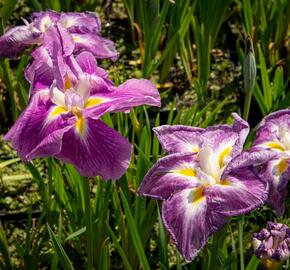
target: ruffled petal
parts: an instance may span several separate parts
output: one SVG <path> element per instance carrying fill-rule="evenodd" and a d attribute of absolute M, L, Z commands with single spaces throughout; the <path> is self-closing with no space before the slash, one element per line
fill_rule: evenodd
<path fill-rule="evenodd" d="M 191 188 L 196 186 L 198 182 L 196 177 L 197 175 L 196 169 L 197 165 L 196 156 L 191 154 L 174 154 L 167 156 L 160 159 L 157 162 L 151 169 L 144 178 L 138 190 L 139 195 L 148 196 L 152 198 L 162 199 L 166 200 L 174 193 L 180 190 L 187 188 Z"/>
<path fill-rule="evenodd" d="M 287 139 L 290 135 L 290 112 L 289 108 L 284 110 L 281 110 L 270 114 L 262 120 L 257 129 L 256 134 L 256 138 L 253 143 L 253 147 L 256 149 L 258 148 L 269 149 L 277 151 L 281 151 L 290 150 L 290 138 L 287 142 Z M 285 145 L 287 147 L 288 144 L 289 149 L 285 149 Z M 283 140 L 285 138 L 285 143 Z"/>
<path fill-rule="evenodd" d="M 126 139 L 113 129 L 108 127 L 106 124 L 99 120 L 95 120 L 90 118 L 83 118 L 78 120 L 74 127 L 71 128 L 63 137 L 61 152 L 55 157 L 57 157 L 65 162 L 72 163 L 77 169 L 81 175 L 88 177 L 99 175 L 105 180 L 110 179 L 117 180 L 123 175 L 129 166 L 132 149 L 131 145 Z"/>
<path fill-rule="evenodd" d="M 249 127 L 247 122 L 240 118 L 237 114 L 233 114 L 235 121 L 233 125 L 219 125 L 211 126 L 205 129 L 198 128 L 178 125 L 176 126 L 171 126 L 167 125 L 155 128 L 154 131 L 157 135 L 158 139 L 165 150 L 170 153 L 187 152 L 198 152 L 203 145 L 206 144 L 215 150 L 216 155 L 222 154 L 233 157 L 240 153 L 249 131 Z"/>
<path fill-rule="evenodd" d="M 175 193 L 168 200 L 163 203 L 162 212 L 162 216 L 164 224 L 178 248 L 180 252 L 187 261 L 191 261 L 193 259 L 206 243 L 211 234 L 217 231 L 227 223 L 227 218 L 221 214 L 214 211 L 209 207 L 206 196 L 205 198 L 200 194 L 199 187 L 192 189 L 185 189 Z"/>
<path fill-rule="evenodd" d="M 25 48 L 29 47 L 33 44 L 37 43 L 39 40 L 42 34 L 41 32 L 35 32 L 31 30 L 28 26 L 22 25 L 24 26 L 19 26 L 12 28 L 5 33 L 5 34 L 0 37 L 0 56 L 13 58 L 18 56 L 23 52 Z"/>
<path fill-rule="evenodd" d="M 130 79 L 125 82 L 115 89 L 108 93 L 99 93 L 95 95 L 91 96 L 91 98 L 100 101 L 96 102 L 94 106 L 89 106 L 88 113 L 89 114 L 96 119 L 108 112 L 112 112 L 129 111 L 133 107 L 143 105 L 160 106 L 160 97 L 159 93 L 157 89 L 149 80 L 141 79 Z"/>
<path fill-rule="evenodd" d="M 257 151 L 243 152 L 231 160 L 224 169 L 222 178 L 226 178 L 226 175 L 232 173 L 230 172 L 240 168 L 248 167 L 253 166 L 251 167 L 259 166 L 266 163 L 267 162 L 272 159 L 276 158 L 277 154 L 272 151 L 266 150 Z"/>
<path fill-rule="evenodd" d="M 114 43 L 110 40 L 102 37 L 96 34 L 85 34 L 71 33 L 72 37 L 75 43 L 75 51 L 73 52 L 77 53 L 83 51 L 89 51 L 94 54 L 95 57 L 99 59 L 103 59 L 107 58 L 113 60 L 111 61 L 115 61 L 119 58 L 119 54 L 115 48 L 115 47 Z"/>
<path fill-rule="evenodd" d="M 46 95 L 36 95 L 32 98 L 30 103 L 17 120 L 16 122 L 3 139 L 7 141 L 10 141 L 20 157 L 24 160 L 29 160 L 37 156 L 48 156 L 56 154 L 60 151 L 61 145 L 61 137 L 66 132 L 68 127 L 73 125 L 73 120 L 68 113 L 56 114 L 55 108 L 57 108 L 50 100 L 48 94 Z M 44 152 L 37 151 L 37 155 L 31 154 L 41 143 Z M 47 143 L 48 144 L 46 148 L 43 146 Z"/>
<path fill-rule="evenodd" d="M 187 153 L 185 152 L 191 153 L 198 152 L 202 143 L 201 135 L 206 130 L 200 128 L 178 125 L 170 126 L 172 125 L 165 125 L 153 128 L 153 130 L 157 136 L 158 139 L 163 149 L 170 153 Z"/>
<path fill-rule="evenodd" d="M 224 159 L 224 166 L 227 162 L 227 161 L 241 153 L 246 139 L 249 132 L 249 127 L 248 123 L 235 113 L 232 114 L 235 122 L 231 125 L 217 125 L 208 127 L 204 133 L 203 136 L 204 143 L 211 147 L 215 150 L 215 154 L 218 156 L 219 160 Z M 226 161 L 226 157 L 231 157 L 227 159 Z"/>
<path fill-rule="evenodd" d="M 90 12 L 86 11 L 88 12 L 83 12 L 81 13 L 77 12 L 61 13 L 60 19 L 59 22 L 62 26 L 66 28 L 72 33 L 99 33 L 101 30 L 101 22 L 100 18 L 98 14 L 94 12 Z"/>
<path fill-rule="evenodd" d="M 260 178 L 258 174 L 248 167 L 237 169 L 221 179 L 220 184 L 213 185 L 208 187 L 205 192 L 205 196 L 207 196 L 208 200 L 208 207 L 213 209 L 217 212 L 227 216 L 232 216 L 241 215 L 249 212 L 259 207 L 264 203 L 267 198 L 268 194 L 268 183 Z"/>

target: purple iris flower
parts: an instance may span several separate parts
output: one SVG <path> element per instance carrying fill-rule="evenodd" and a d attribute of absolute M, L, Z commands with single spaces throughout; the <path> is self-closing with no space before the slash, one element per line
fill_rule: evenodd
<path fill-rule="evenodd" d="M 146 104 L 160 107 L 160 97 L 157 89 L 150 81 L 142 79 L 130 79 L 116 88 L 107 77 L 107 73 L 96 65 L 95 57 L 90 52 L 82 52 L 76 58 L 72 56 L 64 58 L 61 49 L 54 44 L 56 48 L 50 63 L 52 67 L 54 79 L 51 85 L 49 81 L 36 81 L 41 79 L 45 80 L 45 74 L 38 76 L 34 82 L 34 92 L 27 107 L 22 113 L 12 128 L 5 136 L 5 140 L 10 141 L 22 159 L 28 161 L 34 158 L 52 156 L 66 162 L 74 164 L 81 175 L 89 177 L 99 175 L 104 179 L 119 179 L 129 165 L 132 148 L 131 144 L 117 132 L 100 120 L 101 116 L 109 112 L 129 111 L 132 107 Z"/>
<path fill-rule="evenodd" d="M 266 269 L 270 269 L 274 270 L 279 268 L 284 261 L 290 257 L 290 229 L 287 225 L 273 222 L 268 222 L 266 229 L 262 229 L 259 233 L 253 233 L 253 242 L 255 254 L 262 262 L 266 268 Z"/>
<path fill-rule="evenodd" d="M 287 195 L 287 186 L 290 175 L 290 110 L 285 110 L 281 110 L 273 113 L 264 118 L 258 127 L 256 134 L 256 139 L 254 140 L 252 150 L 257 151 L 267 149 L 276 154 L 275 158 L 274 158 L 262 166 L 262 170 L 261 172 L 265 178 L 269 181 L 270 185 L 269 196 L 267 200 L 268 204 L 275 209 L 278 215 L 283 215 L 285 207 L 285 202 Z"/>
<path fill-rule="evenodd" d="M 0 37 L 0 56 L 11 57 L 19 56 L 25 48 L 29 47 L 33 44 L 40 45 L 53 42 L 50 32 L 55 27 L 63 39 L 66 39 L 66 42 L 74 44 L 73 45 L 72 49 L 74 53 L 85 51 L 91 51 L 98 59 L 108 58 L 114 61 L 118 58 L 118 53 L 115 49 L 114 44 L 111 40 L 103 38 L 100 34 L 101 26 L 99 17 L 96 13 L 90 12 L 79 13 L 75 12 L 67 13 L 59 13 L 52 11 L 47 11 L 43 12 L 33 13 L 32 18 L 32 22 L 30 23 L 23 19 L 25 25 L 15 27 L 7 31 L 4 35 Z"/>
<path fill-rule="evenodd" d="M 171 154 L 158 160 L 145 177 L 139 188 L 138 194 L 164 200 L 162 208 L 162 217 L 165 226 L 184 258 L 189 261 L 193 259 L 205 244 L 210 236 L 226 224 L 229 216 L 234 216 L 244 214 L 260 206 L 267 197 L 267 183 L 259 178 L 253 166 L 261 163 L 270 158 L 270 151 L 248 153 L 242 151 L 245 140 L 249 131 L 249 125 L 237 115 L 233 114 L 235 121 L 233 125 L 220 125 L 209 127 L 205 129 L 183 126 L 162 126 L 154 129 L 163 148 Z"/>
<path fill-rule="evenodd" d="M 31 55 L 34 60 L 25 68 L 25 77 L 30 84 L 30 96 L 44 89 L 49 88 L 55 79 L 60 77 L 64 78 L 67 74 L 71 81 L 75 83 L 77 79 L 76 75 L 78 67 L 74 64 L 75 60 L 73 53 L 74 47 L 73 40 L 66 36 L 66 32 L 61 34 L 55 26 L 49 31 L 45 37 L 46 42 L 41 46 L 32 51 Z M 108 78 L 108 75 L 106 71 L 96 66 L 96 62 L 91 53 L 87 52 L 88 58 L 87 64 L 90 66 L 85 67 L 87 73 L 94 73 L 102 78 L 107 82 L 113 84 Z M 58 84 L 64 80 L 57 80 Z M 59 86 L 63 89 L 63 84 Z M 77 54 L 76 58 L 80 57 Z"/>

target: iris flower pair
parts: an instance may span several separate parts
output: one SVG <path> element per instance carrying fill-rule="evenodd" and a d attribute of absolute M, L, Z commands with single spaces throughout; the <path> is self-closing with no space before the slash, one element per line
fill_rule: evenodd
<path fill-rule="evenodd" d="M 107 113 L 112 112 L 128 111 L 133 107 L 145 104 L 156 106 L 160 106 L 160 97 L 157 89 L 150 81 L 142 79 L 131 79 L 117 87 L 109 80 L 107 72 L 103 69 L 97 66 L 95 56 L 104 53 L 100 48 L 94 54 L 90 51 L 76 52 L 76 44 L 67 36 L 69 31 L 73 33 L 80 31 L 83 38 L 89 30 L 95 34 L 100 30 L 99 18 L 90 13 L 80 14 L 76 13 L 60 14 L 53 12 L 36 13 L 32 25 L 38 29 L 45 29 L 42 33 L 42 45 L 34 50 L 32 54 L 34 61 L 26 68 L 25 75 L 31 86 L 29 103 L 14 125 L 6 135 L 4 139 L 11 142 L 21 158 L 26 161 L 39 157 L 53 156 L 65 162 L 74 164 L 81 175 L 89 177 L 99 175 L 104 179 L 119 179 L 129 166 L 132 149 L 131 144 L 117 132 L 101 121 L 100 117 Z M 0 38 L 7 43 L 7 36 L 13 35 L 9 32 Z M 30 31 L 31 25 L 26 27 L 24 31 Z M 64 24 L 68 29 L 62 33 Z M 20 31 L 16 26 L 15 32 Z"/>
<path fill-rule="evenodd" d="M 284 202 L 286 195 L 286 188 L 289 177 L 289 168 L 290 114 L 290 110 L 284 110 L 270 115 L 263 120 L 257 132 L 257 137 L 251 149 L 243 153 L 243 146 L 249 131 L 249 125 L 237 115 L 233 114 L 235 121 L 233 125 L 222 125 L 212 126 L 204 129 L 182 126 L 163 126 L 155 128 L 154 130 L 162 146 L 169 154 L 158 161 L 144 178 L 138 191 L 140 195 L 163 200 L 162 217 L 165 226 L 179 250 L 186 260 L 191 261 L 206 243 L 210 235 L 216 232 L 226 224 L 230 216 L 238 216 L 249 212 L 261 206 L 265 201 L 274 206 L 279 214 L 283 213 Z"/>

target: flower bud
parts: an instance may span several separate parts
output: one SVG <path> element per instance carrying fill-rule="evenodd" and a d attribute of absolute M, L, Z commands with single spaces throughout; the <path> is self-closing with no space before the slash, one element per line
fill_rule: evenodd
<path fill-rule="evenodd" d="M 271 269 L 275 270 L 286 260 L 290 257 L 290 230 L 288 226 L 284 224 L 276 223 L 272 222 L 268 222 L 266 229 L 263 229 L 259 232 L 253 234 L 253 243 L 255 255 L 261 260 L 266 269 Z"/>
<path fill-rule="evenodd" d="M 248 36 L 247 40 L 245 56 L 243 67 L 244 85 L 246 93 L 247 92 L 251 92 L 253 91 L 256 77 L 256 64 L 254 52 L 252 42 L 250 37 Z"/>

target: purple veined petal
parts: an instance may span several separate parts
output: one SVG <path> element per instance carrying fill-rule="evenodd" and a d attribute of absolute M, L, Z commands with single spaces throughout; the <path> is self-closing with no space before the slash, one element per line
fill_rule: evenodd
<path fill-rule="evenodd" d="M 49 88 L 52 83 L 54 79 L 53 68 L 52 60 L 46 49 L 42 46 L 40 46 L 31 53 L 31 54 L 34 59 L 26 68 L 25 71 L 25 76 L 26 80 L 30 83 L 30 96 L 36 93 L 45 89 Z"/>
<path fill-rule="evenodd" d="M 57 154 L 60 150 L 61 144 L 61 136 L 67 131 L 67 127 L 73 126 L 73 122 L 70 115 L 66 113 L 62 114 L 56 114 L 55 108 L 56 106 L 51 102 L 48 93 L 41 95 L 34 95 L 26 109 L 22 113 L 13 126 L 5 136 L 3 140 L 10 141 L 20 157 L 24 160 L 28 160 L 32 159 L 31 152 L 36 150 L 40 143 L 43 151 L 41 154 L 39 151 L 37 156 L 44 156 Z M 52 118 L 50 117 L 52 113 L 56 116 Z"/>
<path fill-rule="evenodd" d="M 80 13 L 76 12 L 71 12 L 67 13 L 61 13 L 60 20 L 59 18 L 59 23 L 64 27 L 68 29 L 71 33 L 100 33 L 101 29 L 101 21 L 97 13 L 93 12 L 84 12 Z"/>
<path fill-rule="evenodd" d="M 182 154 L 174 154 L 161 158 L 157 162 L 146 175 L 143 180 L 138 190 L 138 194 L 149 197 L 154 198 L 166 200 L 174 193 L 180 190 L 187 188 L 191 188 L 195 187 L 198 183 L 196 176 L 197 173 L 196 170 L 197 165 L 196 156 L 192 154 Z"/>
<path fill-rule="evenodd" d="M 191 261 L 206 244 L 210 235 L 222 228 L 227 222 L 227 218 L 221 214 L 216 212 L 208 206 L 207 198 L 202 196 L 200 192 L 200 187 L 193 189 L 184 189 L 173 194 L 167 201 L 163 202 L 162 213 L 162 217 L 165 227 L 168 231 L 176 245 L 179 251 L 187 261 Z"/>
<path fill-rule="evenodd" d="M 75 44 L 73 40 L 72 35 L 64 28 L 60 25 L 56 24 L 52 26 L 44 33 L 43 34 L 43 46 L 48 50 L 50 55 L 51 55 L 54 59 L 56 54 L 61 53 L 64 57 L 72 55 L 72 54 L 75 49 Z"/>
<path fill-rule="evenodd" d="M 96 34 L 91 34 L 89 33 L 85 34 L 71 33 L 72 37 L 75 43 L 75 48 L 74 53 L 78 53 L 84 51 L 89 51 L 94 54 L 95 57 L 99 59 L 105 59 L 107 58 L 113 60 L 111 61 L 115 61 L 119 58 L 119 53 L 116 51 L 114 43 L 110 40 L 102 37 Z"/>
<path fill-rule="evenodd" d="M 160 106 L 160 97 L 159 93 L 157 89 L 149 80 L 141 79 L 130 79 L 116 88 L 115 90 L 108 93 L 99 93 L 90 97 L 88 101 L 89 106 L 85 106 L 87 113 L 91 115 L 91 117 L 97 119 L 106 113 L 111 112 L 129 111 L 133 107 L 143 105 Z"/>
<path fill-rule="evenodd" d="M 35 32 L 31 30 L 28 26 L 24 25 L 22 26 L 17 26 L 8 30 L 5 34 L 0 37 L 0 56 L 9 57 L 11 58 L 19 56 L 24 50 L 25 48 L 29 47 L 33 44 L 34 44 L 38 43 L 41 37 L 42 33 L 40 32 Z"/>
<path fill-rule="evenodd" d="M 113 129 L 108 127 L 106 124 L 99 120 L 95 120 L 90 118 L 81 118 L 63 137 L 62 148 L 61 152 L 56 157 L 66 162 L 71 163 L 75 166 L 81 175 L 88 177 L 99 175 L 105 180 L 110 179 L 117 180 L 123 175 L 129 166 L 132 149 L 132 145 L 126 139 Z"/>
<path fill-rule="evenodd" d="M 76 59 L 76 61 L 79 65 L 83 72 L 91 75 L 95 75 L 104 79 L 109 80 L 108 78 L 108 74 L 106 70 L 101 68 L 97 66 L 97 64 L 96 60 L 94 56 L 91 52 L 85 52 L 87 51 L 83 52 L 82 52 L 75 57 Z"/>
<path fill-rule="evenodd" d="M 228 216 L 235 216 L 244 214 L 249 212 L 259 207 L 264 203 L 267 198 L 268 194 L 268 183 L 260 178 L 258 174 L 251 168 L 244 167 L 235 170 L 221 179 L 220 184 L 213 185 L 208 187 L 205 192 L 205 195 L 208 199 L 208 207 L 209 207 L 222 214 Z"/>
<path fill-rule="evenodd" d="M 280 216 L 284 214 L 285 208 L 285 203 L 287 196 L 287 185 L 290 178 L 290 159 L 275 159 L 270 161 L 265 165 L 265 169 L 261 173 L 262 177 L 268 181 L 270 186 L 269 191 L 269 195 L 267 199 L 266 203 L 275 209 L 276 213 Z"/>
<path fill-rule="evenodd" d="M 65 57 L 64 58 L 60 51 L 57 51 L 57 45 L 55 45 L 55 52 L 53 55 L 52 59 L 54 64 L 53 65 L 53 72 L 57 87 L 62 90 L 68 89 L 74 86 L 78 81 L 78 77 L 77 79 L 78 73 L 75 69 L 76 68 L 72 63 L 71 58 L 72 60 L 73 56 Z"/>
<path fill-rule="evenodd" d="M 33 83 L 35 75 L 34 73 L 35 73 L 37 69 L 45 65 L 47 66 L 47 69 L 52 69 L 52 60 L 47 50 L 42 46 L 39 47 L 32 51 L 31 55 L 33 58 L 33 62 L 26 68 L 25 72 L 25 76 L 26 80 L 30 83 Z"/>
<path fill-rule="evenodd" d="M 235 121 L 233 125 L 219 125 L 211 126 L 205 129 L 183 126 L 171 126 L 167 125 L 155 128 L 154 130 L 163 148 L 169 153 L 186 152 L 198 152 L 204 143 L 214 148 L 216 152 L 220 152 L 221 155 L 225 156 L 225 155 L 233 157 L 241 152 L 249 130 L 249 125 L 236 114 L 233 114 Z"/>
<path fill-rule="evenodd" d="M 157 136 L 158 139 L 163 149 L 170 153 L 193 153 L 198 152 L 202 142 L 201 134 L 205 131 L 201 128 L 179 125 L 164 125 L 162 126 L 153 128 L 153 130 Z"/>
<path fill-rule="evenodd" d="M 290 112 L 289 108 L 284 110 L 281 110 L 270 114 L 262 120 L 258 127 L 257 126 L 256 138 L 253 143 L 253 147 L 256 149 L 269 149 L 278 151 L 290 150 L 290 141 L 289 137 L 290 131 Z"/>
<path fill-rule="evenodd" d="M 268 150 L 263 150 L 259 151 L 255 151 L 243 152 L 234 158 L 228 163 L 223 172 L 222 178 L 226 178 L 226 175 L 230 173 L 230 172 L 240 168 L 248 167 L 253 166 L 251 167 L 259 166 L 267 162 L 272 159 L 276 158 L 277 154 L 272 151 Z"/>

